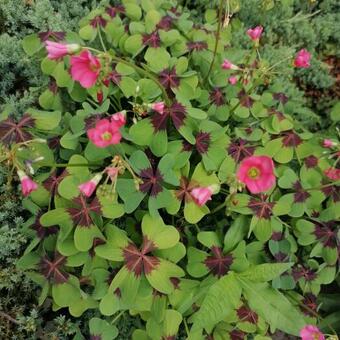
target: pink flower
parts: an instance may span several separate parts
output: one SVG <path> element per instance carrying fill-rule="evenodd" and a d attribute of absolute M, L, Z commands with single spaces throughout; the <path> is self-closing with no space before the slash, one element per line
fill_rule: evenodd
<path fill-rule="evenodd" d="M 203 206 L 207 201 L 211 200 L 211 195 L 212 197 L 213 192 L 212 188 L 208 187 L 198 187 L 193 189 L 192 189 L 190 193 L 194 200 L 199 206 Z"/>
<path fill-rule="evenodd" d="M 247 35 L 254 41 L 259 40 L 261 36 L 263 31 L 263 27 L 261 26 L 256 26 L 256 27 L 252 29 L 248 29 L 247 31 Z"/>
<path fill-rule="evenodd" d="M 87 197 L 89 197 L 92 195 L 96 188 L 102 178 L 102 174 L 100 173 L 96 175 L 91 179 L 91 180 L 81 184 L 78 187 L 81 193 Z"/>
<path fill-rule="evenodd" d="M 275 185 L 276 179 L 274 173 L 274 164 L 271 158 L 267 156 L 251 156 L 244 159 L 241 163 L 237 173 L 237 177 L 241 182 L 245 184 L 250 192 L 254 194 L 267 191 Z"/>
<path fill-rule="evenodd" d="M 117 177 L 117 176 L 119 172 L 119 169 L 116 167 L 108 167 L 107 169 L 106 167 L 106 172 L 112 181 L 113 180 Z"/>
<path fill-rule="evenodd" d="M 90 51 L 84 49 L 79 56 L 71 56 L 71 75 L 74 80 L 79 82 L 84 88 L 89 88 L 93 86 L 96 82 L 99 75 L 101 66 L 100 61 L 97 57 L 93 56 Z"/>
<path fill-rule="evenodd" d="M 323 146 L 323 147 L 327 148 L 331 148 L 337 144 L 332 141 L 333 140 L 328 139 L 324 139 L 322 144 Z"/>
<path fill-rule="evenodd" d="M 306 49 L 301 49 L 297 54 L 294 61 L 294 66 L 298 68 L 306 68 L 310 67 L 310 63 L 311 55 Z"/>
<path fill-rule="evenodd" d="M 69 54 L 75 53 L 79 51 L 81 47 L 77 44 L 67 44 L 59 43 L 47 40 L 45 44 L 46 44 L 46 48 L 48 53 L 47 57 L 52 60 L 56 60 L 61 58 Z"/>
<path fill-rule="evenodd" d="M 157 112 L 162 115 L 164 112 L 165 105 L 164 102 L 159 102 L 151 104 L 152 111 L 153 110 Z"/>
<path fill-rule="evenodd" d="M 27 196 L 32 192 L 38 189 L 38 184 L 35 182 L 21 170 L 17 170 L 17 173 L 19 178 L 21 182 L 21 186 L 22 194 L 25 196 Z"/>
<path fill-rule="evenodd" d="M 117 126 L 117 129 L 125 125 L 126 121 L 126 116 L 124 111 L 116 113 L 111 116 L 111 123 Z"/>
<path fill-rule="evenodd" d="M 324 336 L 318 328 L 319 327 L 317 327 L 313 325 L 306 325 L 306 326 L 302 328 L 300 332 L 300 336 L 302 340 L 325 340 L 325 338 Z"/>
<path fill-rule="evenodd" d="M 329 168 L 325 170 L 324 169 L 324 174 L 330 179 L 335 181 L 340 180 L 340 169 L 337 169 L 333 167 L 331 167 Z"/>
<path fill-rule="evenodd" d="M 230 70 L 237 70 L 239 69 L 238 66 L 233 64 L 233 63 L 226 59 L 225 58 L 221 66 L 222 68 L 223 69 L 228 70 L 232 69 Z"/>
<path fill-rule="evenodd" d="M 236 76 L 232 76 L 228 78 L 228 82 L 232 85 L 235 85 L 236 84 L 238 80 Z"/>
<path fill-rule="evenodd" d="M 102 148 L 106 147 L 110 145 L 117 144 L 119 143 L 122 137 L 118 127 L 117 123 L 113 123 L 106 119 L 102 119 L 97 122 L 95 127 L 88 130 L 87 133 L 88 137 L 92 143 L 98 147 Z"/>

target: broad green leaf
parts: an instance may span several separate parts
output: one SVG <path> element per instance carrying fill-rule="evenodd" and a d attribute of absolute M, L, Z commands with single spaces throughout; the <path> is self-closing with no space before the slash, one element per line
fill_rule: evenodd
<path fill-rule="evenodd" d="M 61 112 L 59 111 L 40 111 L 42 110 L 29 109 L 28 112 L 32 117 L 35 121 L 35 126 L 37 129 L 44 130 L 52 130 L 56 128 L 59 124 L 61 119 Z"/>
<path fill-rule="evenodd" d="M 276 290 L 270 287 L 265 283 L 253 283 L 250 281 L 237 277 L 237 279 L 241 285 L 245 296 L 249 304 L 250 308 L 254 310 L 270 324 L 270 328 L 273 333 L 276 329 L 280 329 L 283 332 L 297 336 L 305 323 L 302 313 L 297 311 L 297 310 L 283 294 Z"/>
<path fill-rule="evenodd" d="M 243 273 L 237 275 L 241 278 L 256 282 L 265 282 L 270 281 L 279 276 L 291 268 L 292 264 L 293 263 L 267 263 L 263 264 L 257 265 L 251 267 Z"/>
<path fill-rule="evenodd" d="M 24 38 L 22 42 L 23 50 L 24 48 L 25 53 L 31 56 L 38 52 L 43 46 L 43 45 L 37 34 L 32 34 L 25 37 Z"/>
<path fill-rule="evenodd" d="M 229 273 L 229 274 L 221 278 L 209 288 L 199 310 L 194 314 L 193 319 L 194 324 L 192 328 L 206 328 L 208 329 L 214 326 L 225 318 L 240 302 L 242 290 L 233 273 Z"/>

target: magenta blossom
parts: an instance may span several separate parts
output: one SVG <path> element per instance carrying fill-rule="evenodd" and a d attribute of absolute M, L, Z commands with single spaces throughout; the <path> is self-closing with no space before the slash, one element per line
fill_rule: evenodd
<path fill-rule="evenodd" d="M 116 125 L 118 129 L 123 126 L 125 125 L 126 121 L 126 116 L 125 111 L 120 112 L 116 113 L 111 116 L 111 123 Z"/>
<path fill-rule="evenodd" d="M 340 169 L 337 169 L 333 167 L 331 167 L 329 168 L 325 170 L 324 169 L 324 174 L 330 179 L 335 181 L 340 180 Z"/>
<path fill-rule="evenodd" d="M 165 105 L 164 102 L 158 102 L 151 104 L 152 111 L 153 110 L 157 112 L 162 115 L 164 112 Z"/>
<path fill-rule="evenodd" d="M 236 76 L 231 76 L 228 78 L 228 82 L 232 85 L 235 85 L 236 84 L 238 80 Z"/>
<path fill-rule="evenodd" d="M 97 122 L 95 127 L 88 130 L 87 133 L 88 137 L 92 143 L 98 147 L 102 148 L 106 147 L 110 145 L 119 144 L 122 136 L 119 130 L 119 125 L 115 122 L 111 122 L 107 119 L 102 119 Z"/>
<path fill-rule="evenodd" d="M 17 173 L 21 183 L 21 187 L 22 193 L 24 196 L 27 196 L 32 192 L 38 189 L 38 184 L 32 180 L 29 176 L 25 175 L 27 174 L 21 170 L 17 170 Z"/>
<path fill-rule="evenodd" d="M 325 337 L 317 327 L 313 325 L 306 325 L 306 326 L 302 328 L 300 332 L 300 336 L 302 340 L 325 340 Z"/>
<path fill-rule="evenodd" d="M 323 147 L 327 148 L 331 148 L 335 146 L 336 144 L 336 143 L 329 139 L 324 139 L 322 144 L 323 146 Z"/>
<path fill-rule="evenodd" d="M 227 59 L 224 59 L 224 60 L 221 66 L 222 68 L 223 69 L 228 70 L 232 69 L 230 70 L 238 70 L 239 68 L 239 67 L 231 62 Z"/>
<path fill-rule="evenodd" d="M 213 191 L 211 187 L 199 187 L 192 189 L 190 193 L 194 200 L 197 205 L 202 206 L 208 201 L 211 200 L 211 197 L 213 193 Z"/>
<path fill-rule="evenodd" d="M 81 193 L 87 197 L 89 197 L 92 195 L 96 188 L 102 178 L 102 174 L 100 173 L 96 175 L 91 179 L 91 180 L 81 184 L 78 187 Z"/>
<path fill-rule="evenodd" d="M 247 35 L 254 41 L 255 41 L 259 40 L 261 36 L 263 31 L 263 27 L 261 26 L 256 26 L 256 27 L 252 29 L 248 29 L 247 31 Z"/>
<path fill-rule="evenodd" d="M 310 63 L 311 55 L 306 49 L 301 49 L 297 54 L 294 61 L 294 66 L 298 68 L 306 68 L 310 67 Z"/>
<path fill-rule="evenodd" d="M 71 75 L 74 80 L 79 82 L 83 88 L 89 88 L 93 86 L 96 82 L 99 76 L 101 66 L 100 61 L 97 57 L 93 56 L 90 51 L 84 49 L 79 56 L 71 56 Z"/>
<path fill-rule="evenodd" d="M 108 167 L 107 169 L 106 167 L 106 172 L 108 176 L 109 176 L 111 180 L 116 180 L 114 179 L 118 176 L 119 172 L 119 168 L 115 167 Z"/>
<path fill-rule="evenodd" d="M 48 53 L 47 57 L 52 60 L 56 60 L 64 57 L 64 56 L 78 52 L 80 49 L 80 45 L 76 44 L 69 44 L 59 43 L 47 40 L 45 44 L 46 44 L 46 49 Z"/>
<path fill-rule="evenodd" d="M 254 194 L 265 192 L 272 188 L 275 184 L 276 180 L 274 173 L 274 164 L 271 158 L 267 156 L 251 156 L 246 158 L 242 161 L 238 170 L 237 175 L 238 180 L 245 184 L 250 192 Z"/>

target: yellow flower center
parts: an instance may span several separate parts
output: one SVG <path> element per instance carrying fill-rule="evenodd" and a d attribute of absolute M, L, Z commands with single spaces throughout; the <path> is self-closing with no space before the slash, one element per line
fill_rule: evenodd
<path fill-rule="evenodd" d="M 250 177 L 252 179 L 257 179 L 260 175 L 260 171 L 259 169 L 255 167 L 251 167 L 248 171 L 247 173 L 248 177 Z"/>
<path fill-rule="evenodd" d="M 101 136 L 103 140 L 107 141 L 111 139 L 112 138 L 112 134 L 109 132 L 104 132 Z"/>
<path fill-rule="evenodd" d="M 313 332 L 312 337 L 313 335 L 314 340 L 320 340 L 320 333 L 316 332 Z"/>

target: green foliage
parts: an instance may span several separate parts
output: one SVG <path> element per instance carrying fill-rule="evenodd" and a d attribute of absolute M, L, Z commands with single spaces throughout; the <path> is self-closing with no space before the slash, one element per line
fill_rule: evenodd
<path fill-rule="evenodd" d="M 49 85 L 39 97 L 40 108 L 29 108 L 20 120 L 14 118 L 13 107 L 7 106 L 0 121 L 1 156 L 11 181 L 19 178 L 24 197 L 25 221 L 20 231 L 4 227 L 5 241 L 18 235 L 14 244 L 4 246 L 4 254 L 18 254 L 23 243 L 26 249 L 16 265 L 18 272 L 23 271 L 39 288 L 38 307 L 51 306 L 52 311 L 70 315 L 53 319 L 52 331 L 48 331 L 35 309 L 12 321 L 22 331 L 33 337 L 41 331 L 50 335 L 76 339 L 95 337 L 106 339 L 122 338 L 125 330 L 132 339 L 172 339 L 179 335 L 195 340 L 233 338 L 235 330 L 245 336 L 260 338 L 273 335 L 278 330 L 297 336 L 304 325 L 318 323 L 318 295 L 323 287 L 335 281 L 338 275 L 339 216 L 339 139 L 330 129 L 330 140 L 323 144 L 325 134 L 310 134 L 304 123 L 294 118 L 304 112 L 297 99 L 286 96 L 296 90 L 280 83 L 293 75 L 293 55 L 300 46 L 281 47 L 292 55 L 280 61 L 280 51 L 249 39 L 239 18 L 233 19 L 229 25 L 222 25 L 223 8 L 206 10 L 199 24 L 186 9 L 169 0 L 125 0 L 119 7 L 109 7 L 106 2 L 81 19 L 78 32 L 53 33 L 49 40 L 65 40 L 67 50 L 55 59 L 36 32 L 23 39 L 23 47 L 27 54 L 41 63 L 41 71 L 50 78 Z M 59 29 L 53 19 L 41 13 L 46 25 Z M 331 126 L 335 128 L 338 116 L 336 105 L 331 113 Z M 134 316 L 136 326 L 126 330 L 127 315 Z M 35 8 L 38 14 L 51 3 L 41 1 Z M 230 68 L 220 66 L 227 58 L 233 62 Z M 236 1 L 229 10 L 239 11 Z M 236 76 L 236 85 L 230 82 L 229 76 Z"/>
<path fill-rule="evenodd" d="M 23 1 L 19 0 L 5 0 L 0 2 L 0 74 L 2 75 L 0 81 L 0 111 L 9 107 L 18 115 L 23 114 L 28 107 L 36 102 L 41 92 L 41 88 L 46 88 L 48 80 L 41 74 L 39 64 L 26 56 L 22 48 L 22 43 L 21 39 L 27 35 L 39 31 L 49 31 L 47 30 L 60 31 L 66 29 L 74 29 L 77 25 L 80 18 L 88 12 L 92 4 L 90 0 L 83 0 L 77 1 L 67 0 L 62 2 L 51 0 Z"/>

